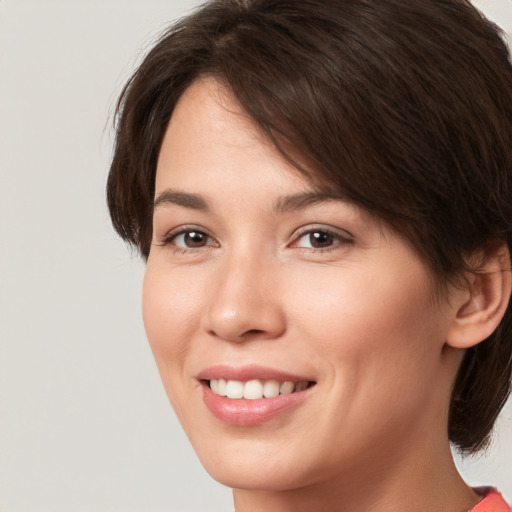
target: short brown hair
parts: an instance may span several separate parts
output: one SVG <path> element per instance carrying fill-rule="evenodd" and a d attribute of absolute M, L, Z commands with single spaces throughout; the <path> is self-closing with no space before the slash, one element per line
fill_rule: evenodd
<path fill-rule="evenodd" d="M 298 169 L 342 192 L 346 198 L 385 222 L 413 246 L 442 283 L 465 271 L 467 254 L 492 241 L 502 241 L 512 248 L 512 71 L 509 54 L 497 28 L 464 0 L 213 0 L 169 28 L 161 37 L 124 88 L 117 107 L 117 136 L 107 189 L 108 203 L 114 228 L 146 258 L 150 250 L 156 165 L 162 139 L 175 105 L 185 90 L 199 77 L 212 75 L 224 84 L 287 159 L 297 152 L 309 164 Z M 489 338 L 466 352 L 452 395 L 449 423 L 449 439 L 463 451 L 474 452 L 483 446 L 510 391 L 512 360 L 512 310 L 510 304 L 500 326 Z"/>

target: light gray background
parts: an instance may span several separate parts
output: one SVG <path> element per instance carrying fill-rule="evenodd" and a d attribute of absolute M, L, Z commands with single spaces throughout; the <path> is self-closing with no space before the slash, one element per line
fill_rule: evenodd
<path fill-rule="evenodd" d="M 117 93 L 152 39 L 166 23 L 189 10 L 198 1 L 156 0 L 0 0 L 0 314 L 0 512 L 89 512 L 232 511 L 230 492 L 211 480 L 199 465 L 167 402 L 144 335 L 140 311 L 140 295 L 143 267 L 114 235 L 109 223 L 103 197 L 112 137 L 108 121 Z M 460 463 L 470 484 L 494 483 L 512 500 L 512 406 L 510 402 L 501 418 L 493 449 L 480 460 Z M 475 2 L 512 34 L 512 0 L 482 0 Z"/>

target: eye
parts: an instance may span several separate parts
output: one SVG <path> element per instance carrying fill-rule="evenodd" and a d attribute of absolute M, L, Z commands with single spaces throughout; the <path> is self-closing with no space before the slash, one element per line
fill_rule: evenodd
<path fill-rule="evenodd" d="M 336 240 L 334 236 L 330 233 L 323 231 L 314 231 L 316 232 L 311 232 L 304 235 L 300 238 L 300 246 L 304 247 L 313 248 L 323 248 L 332 246 Z"/>
<path fill-rule="evenodd" d="M 299 233 L 292 245 L 293 247 L 300 248 L 310 249 L 312 250 L 333 249 L 342 244 L 347 244 L 351 242 L 351 240 L 348 233 L 344 235 L 340 233 L 336 233 L 328 229 L 322 228 L 314 228 Z"/>
<path fill-rule="evenodd" d="M 187 231 L 174 236 L 173 239 L 174 244 L 180 247 L 187 248 L 197 248 L 206 246 L 208 242 L 208 235 L 199 231 Z"/>
<path fill-rule="evenodd" d="M 199 249 L 204 247 L 216 245 L 212 237 L 200 230 L 190 228 L 188 229 L 182 229 L 177 232 L 172 232 L 165 236 L 163 240 L 163 245 L 170 245 L 183 250 L 194 249 Z"/>

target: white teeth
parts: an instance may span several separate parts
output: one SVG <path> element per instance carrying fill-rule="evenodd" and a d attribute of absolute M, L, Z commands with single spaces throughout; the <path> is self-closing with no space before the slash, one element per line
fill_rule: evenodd
<path fill-rule="evenodd" d="M 256 379 L 245 382 L 235 380 L 215 379 L 210 379 L 210 387 L 213 392 L 220 396 L 226 396 L 231 399 L 240 399 L 242 398 L 252 400 L 277 397 L 280 394 L 284 395 L 305 390 L 309 386 L 307 381 L 296 382 L 298 383 L 287 381 L 281 383 L 275 380 L 262 381 Z"/>
<path fill-rule="evenodd" d="M 217 382 L 217 391 L 216 393 L 221 396 L 226 396 L 226 391 L 227 383 L 225 379 L 219 379 Z"/>
<path fill-rule="evenodd" d="M 292 382 L 288 382 L 288 381 L 281 384 L 280 389 L 280 394 L 289 394 L 293 393 L 295 386 L 296 385 Z"/>
<path fill-rule="evenodd" d="M 263 394 L 265 398 L 273 398 L 279 395 L 280 387 L 280 383 L 274 380 L 270 380 L 265 382 L 263 386 Z"/>
<path fill-rule="evenodd" d="M 214 379 L 215 380 L 210 380 L 210 387 L 213 392 L 218 395 L 219 394 L 218 389 L 218 380 Z"/>
<path fill-rule="evenodd" d="M 244 386 L 243 382 L 231 380 L 228 380 L 226 387 L 226 397 L 233 399 L 238 399 L 243 398 L 244 394 Z"/>
<path fill-rule="evenodd" d="M 245 383 L 244 388 L 244 392 L 243 397 L 246 399 L 261 399 L 263 396 L 263 387 L 262 383 L 258 380 L 252 380 Z"/>

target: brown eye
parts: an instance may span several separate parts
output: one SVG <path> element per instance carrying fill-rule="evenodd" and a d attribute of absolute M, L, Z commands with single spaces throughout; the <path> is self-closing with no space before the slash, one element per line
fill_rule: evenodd
<path fill-rule="evenodd" d="M 203 247 L 207 243 L 207 237 L 204 233 L 192 231 L 184 234 L 183 240 L 185 245 L 190 248 Z"/>
<path fill-rule="evenodd" d="M 318 231 L 309 233 L 309 243 L 312 248 L 322 248 L 331 246 L 335 243 L 335 239 L 333 235 L 327 232 L 321 231 Z"/>
<path fill-rule="evenodd" d="M 331 247 L 336 244 L 340 242 L 340 237 L 337 236 L 329 232 L 329 231 L 317 229 L 318 230 L 311 230 L 304 233 L 298 238 L 294 245 L 295 247 L 311 249 L 323 249 Z"/>
<path fill-rule="evenodd" d="M 338 229 L 337 230 L 320 227 L 313 227 L 303 231 L 297 235 L 291 245 L 293 247 L 302 249 L 306 249 L 319 252 L 333 250 L 353 243 L 353 238 L 349 233 L 344 230 Z"/>
<path fill-rule="evenodd" d="M 184 249 L 188 249 L 201 248 L 212 244 L 211 238 L 206 234 L 200 231 L 192 230 L 187 230 L 176 234 L 171 238 L 170 242 L 176 246 Z"/>

